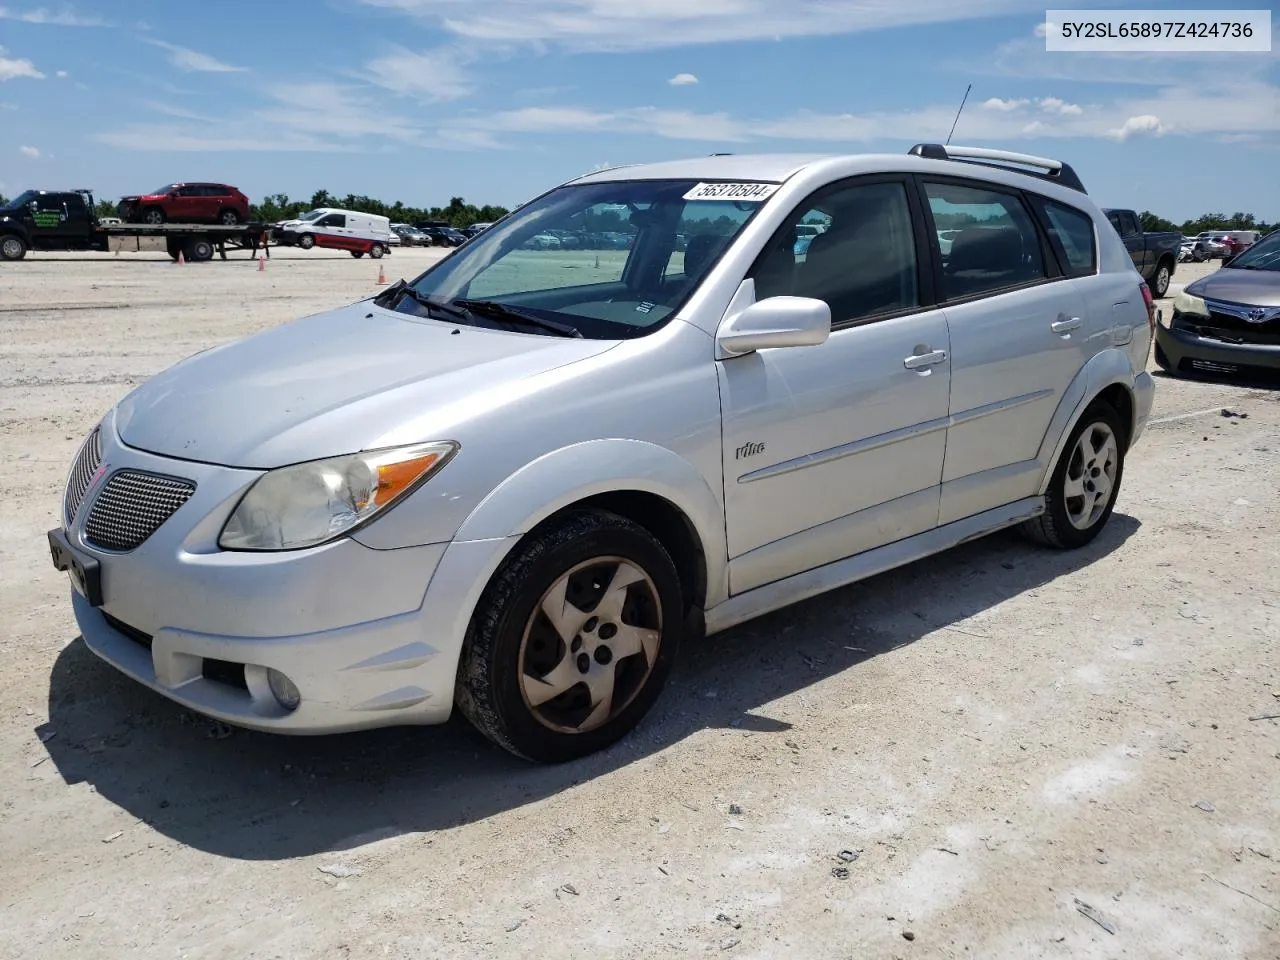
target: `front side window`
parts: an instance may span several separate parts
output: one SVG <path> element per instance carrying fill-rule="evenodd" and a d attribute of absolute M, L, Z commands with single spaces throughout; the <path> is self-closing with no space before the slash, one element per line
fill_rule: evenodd
<path fill-rule="evenodd" d="M 1075 208 L 1038 196 L 1035 201 L 1041 210 L 1051 238 L 1057 242 L 1065 256 L 1068 275 L 1075 277 L 1090 275 L 1096 272 L 1097 256 L 1096 238 L 1092 218 L 1087 214 Z"/>
<path fill-rule="evenodd" d="M 435 302 L 448 304 L 455 300 L 492 301 L 580 331 L 584 336 L 604 338 L 633 337 L 653 329 L 676 312 L 762 204 L 760 200 L 687 198 L 699 184 L 694 180 L 610 182 L 563 186 L 517 210 L 412 282 L 413 290 Z M 414 309 L 412 301 L 402 302 L 398 309 Z"/>
<path fill-rule="evenodd" d="M 345 215 L 339 214 L 330 214 L 316 221 L 315 225 L 321 227 L 329 227 L 338 228 L 345 227 L 346 223 L 346 219 Z"/>
<path fill-rule="evenodd" d="M 1047 274 L 1038 234 L 1029 213 L 1018 195 L 984 187 L 926 181 L 924 187 L 936 231 L 955 230 L 948 251 L 942 253 L 943 297 L 952 300 L 992 293 L 1044 279 Z"/>
<path fill-rule="evenodd" d="M 915 239 L 905 184 L 900 181 L 846 185 L 828 188 L 801 204 L 772 240 L 753 269 L 757 300 L 782 295 L 816 298 L 829 303 L 834 324 L 910 309 L 919 305 L 918 278 Z"/>

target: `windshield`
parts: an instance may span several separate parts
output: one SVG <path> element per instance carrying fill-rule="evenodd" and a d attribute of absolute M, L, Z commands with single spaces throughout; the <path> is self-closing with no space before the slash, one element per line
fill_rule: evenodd
<path fill-rule="evenodd" d="M 178 188 L 176 184 L 170 184 L 162 186 L 162 187 L 151 192 L 149 195 L 154 196 L 164 195 L 174 191 Z"/>
<path fill-rule="evenodd" d="M 693 179 L 596 183 L 561 187 L 530 203 L 488 229 L 412 282 L 413 289 L 439 303 L 458 299 L 495 301 L 580 330 L 584 336 L 605 339 L 636 337 L 657 328 L 682 305 L 714 263 L 761 206 L 760 200 L 685 199 L 699 184 Z"/>
<path fill-rule="evenodd" d="M 1280 272 L 1280 230 L 1277 230 L 1253 245 L 1229 262 L 1228 266 L 1233 269 L 1253 269 Z"/>
<path fill-rule="evenodd" d="M 10 207 L 19 207 L 27 205 L 38 198 L 38 192 L 29 190 L 24 192 L 17 197 L 8 202 Z"/>

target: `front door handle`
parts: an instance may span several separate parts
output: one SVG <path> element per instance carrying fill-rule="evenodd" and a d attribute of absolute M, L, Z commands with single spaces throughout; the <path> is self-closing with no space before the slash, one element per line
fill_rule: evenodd
<path fill-rule="evenodd" d="M 1062 319 L 1051 323 L 1051 330 L 1057 334 L 1066 334 L 1081 327 L 1082 325 L 1082 319 L 1078 317 L 1072 317 L 1068 319 Z"/>
<path fill-rule="evenodd" d="M 905 368 L 909 370 L 916 370 L 944 363 L 947 359 L 947 351 L 939 350 L 910 356 L 904 359 L 903 363 Z"/>

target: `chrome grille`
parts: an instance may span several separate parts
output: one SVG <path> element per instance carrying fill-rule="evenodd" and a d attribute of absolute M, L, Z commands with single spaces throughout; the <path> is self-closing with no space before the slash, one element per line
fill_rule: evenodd
<path fill-rule="evenodd" d="M 108 550 L 127 551 L 138 547 L 195 493 L 195 484 L 183 479 L 131 470 L 121 470 L 111 476 L 93 502 L 85 527 L 85 538 L 90 543 Z"/>
<path fill-rule="evenodd" d="M 64 509 L 66 522 L 69 526 L 73 521 L 93 477 L 101 462 L 101 445 L 99 428 L 95 428 L 83 444 L 75 460 L 68 480 L 64 498 Z"/>

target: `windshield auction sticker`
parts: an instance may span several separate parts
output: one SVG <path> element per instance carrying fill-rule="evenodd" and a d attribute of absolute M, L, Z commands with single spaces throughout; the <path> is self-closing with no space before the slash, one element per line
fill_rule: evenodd
<path fill-rule="evenodd" d="M 1044 31 L 1047 52 L 1269 52 L 1272 48 L 1272 11 L 1267 9 L 1167 10 L 1047 10 Z"/>
<path fill-rule="evenodd" d="M 771 183 L 723 182 L 714 183 L 703 182 L 698 184 L 683 196 L 686 201 L 707 200 L 762 202 L 773 194 L 780 185 Z"/>

